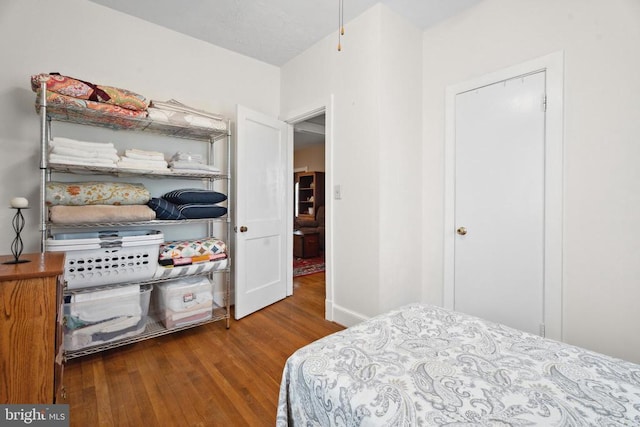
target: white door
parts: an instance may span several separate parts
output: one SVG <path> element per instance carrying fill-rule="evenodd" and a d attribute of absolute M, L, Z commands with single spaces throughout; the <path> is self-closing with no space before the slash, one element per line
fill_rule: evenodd
<path fill-rule="evenodd" d="M 279 300 L 285 298 L 287 281 L 287 239 L 290 234 L 287 219 L 287 197 L 290 180 L 287 173 L 288 157 L 287 149 L 288 127 L 285 123 L 238 105 L 237 110 L 237 131 L 235 164 L 236 168 L 235 181 L 236 185 L 234 219 L 235 240 L 233 257 L 235 278 L 235 318 L 239 319 Z"/>
<path fill-rule="evenodd" d="M 540 335 L 544 323 L 545 131 L 544 97 L 545 93 L 545 71 L 493 84 L 457 95 L 455 101 L 455 185 L 454 309 Z"/>

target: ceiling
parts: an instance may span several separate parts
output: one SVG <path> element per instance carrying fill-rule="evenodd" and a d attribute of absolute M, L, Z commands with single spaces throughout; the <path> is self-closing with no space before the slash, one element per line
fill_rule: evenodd
<path fill-rule="evenodd" d="M 89 0 L 95 3 L 124 13 L 275 66 L 281 66 L 304 51 L 323 38 L 335 32 L 337 46 L 337 33 L 339 25 L 339 0 L 116 0 Z M 343 0 L 344 24 L 380 1 L 420 29 L 426 29 L 480 2 L 482 0 Z M 324 129 L 323 115 L 316 120 L 310 119 L 311 125 L 305 129 L 296 129 L 294 141 L 296 150 L 324 142 L 324 135 L 318 132 L 318 125 Z M 344 49 L 348 48 L 348 28 L 342 42 Z"/>
<path fill-rule="evenodd" d="M 89 0 L 96 3 L 253 58 L 277 66 L 281 66 L 332 32 L 336 32 L 336 45 L 339 10 L 339 0 L 119 0 Z M 428 28 L 480 2 L 482 0 L 381 0 L 383 4 L 406 18 L 420 29 Z M 376 0 L 344 0 L 344 22 L 346 23 L 380 1 Z M 348 32 L 343 39 L 344 49 L 348 47 Z"/>

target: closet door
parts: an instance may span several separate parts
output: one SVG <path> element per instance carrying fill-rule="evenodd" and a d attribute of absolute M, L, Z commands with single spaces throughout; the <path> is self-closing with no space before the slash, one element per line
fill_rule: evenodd
<path fill-rule="evenodd" d="M 455 235 L 454 309 L 508 325 L 535 334 L 543 333 L 544 313 L 545 113 L 543 106 L 545 91 L 545 72 L 503 81 L 457 95 L 455 119 Z"/>

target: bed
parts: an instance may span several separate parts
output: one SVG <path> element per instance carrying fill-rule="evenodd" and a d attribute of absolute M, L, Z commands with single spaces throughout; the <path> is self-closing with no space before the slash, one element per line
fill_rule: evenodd
<path fill-rule="evenodd" d="M 323 338 L 298 350 L 287 360 L 282 377 L 277 415 L 277 426 L 530 426 L 640 426 L 640 365 L 537 336 L 461 313 L 423 304 L 411 304 Z"/>

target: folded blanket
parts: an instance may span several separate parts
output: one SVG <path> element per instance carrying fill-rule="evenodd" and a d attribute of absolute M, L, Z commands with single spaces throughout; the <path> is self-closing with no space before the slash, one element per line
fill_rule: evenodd
<path fill-rule="evenodd" d="M 175 100 L 172 99 L 165 102 L 161 101 L 151 100 L 150 106 L 160 109 L 170 111 L 180 112 L 184 113 L 188 113 L 205 117 L 216 120 L 221 120 L 225 119 L 222 116 L 202 110 L 197 109 L 190 107 Z"/>
<path fill-rule="evenodd" d="M 199 239 L 164 242 L 160 247 L 159 256 L 159 260 L 166 260 L 174 258 L 185 258 L 196 257 L 204 255 L 214 255 L 228 252 L 226 245 L 222 240 L 214 237 Z"/>
<path fill-rule="evenodd" d="M 209 262 L 224 259 L 227 257 L 227 253 L 220 253 L 218 254 L 211 254 L 198 256 L 188 257 L 184 257 L 167 259 L 163 259 L 158 261 L 159 265 L 167 267 L 173 267 L 191 265 L 204 262 Z"/>
<path fill-rule="evenodd" d="M 122 317 L 140 316 L 142 312 L 140 304 L 140 285 L 129 286 L 99 291 L 72 294 L 69 306 L 69 311 L 70 315 L 85 322 L 97 322 Z"/>
<path fill-rule="evenodd" d="M 48 91 L 79 99 L 116 105 L 134 111 L 142 111 L 146 110 L 150 102 L 148 99 L 141 95 L 128 90 L 115 87 L 95 84 L 55 73 L 48 74 L 43 73 L 31 76 L 31 87 L 34 92 L 40 91 L 42 82 L 46 80 L 46 87 Z"/>
<path fill-rule="evenodd" d="M 178 210 L 186 219 L 192 219 L 217 218 L 226 214 L 228 208 L 214 204 L 209 204 L 191 203 L 189 204 L 185 204 L 177 205 Z"/>
<path fill-rule="evenodd" d="M 142 316 L 124 316 L 93 325 L 89 327 L 78 329 L 66 329 L 64 334 L 64 346 L 65 350 L 78 350 L 87 347 L 134 336 L 141 334 L 145 329 L 145 324 Z"/>
<path fill-rule="evenodd" d="M 196 312 L 191 312 L 184 314 L 176 314 L 170 311 L 166 312 L 162 319 L 164 326 L 168 329 L 185 326 L 191 324 L 208 320 L 212 318 L 212 311 L 213 307 L 212 305 L 207 308 L 204 308 Z"/>
<path fill-rule="evenodd" d="M 211 190 L 200 189 L 196 188 L 184 188 L 173 190 L 162 195 L 162 198 L 174 204 L 178 205 L 192 203 L 198 203 L 213 204 L 220 203 L 228 199 L 225 194 Z"/>
<path fill-rule="evenodd" d="M 45 187 L 46 193 L 45 200 L 47 205 L 51 206 L 56 205 L 78 206 L 91 205 L 144 205 L 150 200 L 151 196 L 149 191 L 145 188 L 143 184 L 135 183 L 113 182 L 76 182 L 72 183 L 51 181 L 47 183 Z"/>
<path fill-rule="evenodd" d="M 217 174 L 221 172 L 220 169 L 214 166 L 201 163 L 192 162 L 184 161 L 172 161 L 168 163 L 172 170 L 177 171 L 194 172 L 199 171 L 205 173 Z"/>
<path fill-rule="evenodd" d="M 206 272 L 217 271 L 223 270 L 227 268 L 229 263 L 227 258 L 221 260 L 213 261 L 206 263 L 197 263 L 192 265 L 184 266 L 169 267 L 159 266 L 157 267 L 153 277 L 157 279 L 177 278 L 189 275 L 195 275 L 202 274 Z"/>
<path fill-rule="evenodd" d="M 164 220 L 182 220 L 186 219 L 179 210 L 177 206 L 170 202 L 161 198 L 153 198 L 147 203 L 148 207 L 152 209 L 155 213 L 157 219 Z"/>
<path fill-rule="evenodd" d="M 59 224 L 98 223 L 130 222 L 147 221 L 156 219 L 156 214 L 152 209 L 145 205 L 127 205 L 123 206 L 107 205 L 90 205 L 85 206 L 51 206 L 49 209 L 49 219 L 52 223 Z"/>
<path fill-rule="evenodd" d="M 124 116 L 138 118 L 143 118 L 147 116 L 147 112 L 143 110 L 137 111 L 125 108 L 118 105 L 115 105 L 76 98 L 53 92 L 47 90 L 46 95 L 46 100 L 49 105 L 57 105 L 74 108 L 92 110 L 97 111 L 103 114 L 115 116 Z M 40 96 L 39 91 L 37 96 Z"/>
<path fill-rule="evenodd" d="M 180 126 L 192 126 L 221 131 L 227 131 L 227 124 L 223 121 L 181 112 L 161 110 L 161 109 L 150 107 L 147 109 L 148 117 L 153 120 L 164 123 L 174 124 Z"/>

